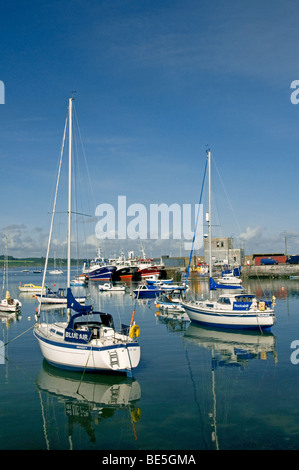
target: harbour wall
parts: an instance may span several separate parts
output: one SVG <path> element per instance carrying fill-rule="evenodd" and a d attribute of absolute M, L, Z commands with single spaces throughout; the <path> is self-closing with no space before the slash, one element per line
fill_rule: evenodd
<path fill-rule="evenodd" d="M 273 278 L 288 278 L 291 276 L 299 276 L 299 264 L 295 264 L 281 263 L 283 264 L 271 265 L 245 265 L 241 267 L 241 274 L 242 278 L 260 278 L 264 277 Z"/>
<path fill-rule="evenodd" d="M 288 278 L 291 276 L 299 276 L 299 264 L 280 263 L 276 265 L 265 265 L 245 264 L 241 266 L 241 278 Z M 176 265 L 172 266 L 165 266 L 167 277 L 181 276 L 181 274 L 187 271 L 188 262 L 181 266 Z M 195 273 L 191 271 L 189 275 L 198 277 L 200 273 Z M 221 272 L 221 268 L 218 268 L 218 275 Z"/>

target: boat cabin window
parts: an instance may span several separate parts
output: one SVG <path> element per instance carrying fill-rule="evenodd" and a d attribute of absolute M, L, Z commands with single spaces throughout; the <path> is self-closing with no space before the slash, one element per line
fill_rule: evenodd
<path fill-rule="evenodd" d="M 220 303 L 227 304 L 231 304 L 231 302 L 229 298 L 221 297 L 220 297 L 218 302 Z"/>
<path fill-rule="evenodd" d="M 237 296 L 236 299 L 237 302 L 252 302 L 253 298 L 252 296 L 244 295 L 240 296 Z"/>

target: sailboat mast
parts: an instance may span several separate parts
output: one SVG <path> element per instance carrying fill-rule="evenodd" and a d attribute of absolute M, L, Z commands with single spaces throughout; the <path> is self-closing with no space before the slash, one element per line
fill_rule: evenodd
<path fill-rule="evenodd" d="M 209 278 L 212 277 L 212 232 L 211 211 L 211 167 L 210 148 L 207 152 L 208 160 L 208 175 L 209 195 L 209 202 L 208 200 L 209 207 L 208 226 L 208 230 L 209 250 Z"/>
<path fill-rule="evenodd" d="M 71 255 L 71 199 L 71 184 L 72 162 L 72 104 L 73 98 L 69 98 L 69 110 L 68 108 L 69 113 L 69 159 L 68 182 L 68 226 L 67 249 L 67 287 L 70 287 L 70 277 Z"/>

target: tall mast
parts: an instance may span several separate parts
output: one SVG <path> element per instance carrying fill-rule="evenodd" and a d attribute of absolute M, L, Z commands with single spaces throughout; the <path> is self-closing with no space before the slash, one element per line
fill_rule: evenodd
<path fill-rule="evenodd" d="M 73 98 L 69 98 L 69 110 L 68 108 L 69 113 L 69 162 L 68 185 L 68 228 L 67 251 L 67 287 L 70 287 L 70 278 L 71 256 L 71 201 L 71 184 L 72 162 L 72 104 Z"/>
<path fill-rule="evenodd" d="M 209 278 L 212 277 L 212 232 L 211 211 L 211 165 L 210 152 L 210 148 L 207 152 L 208 164 L 208 173 L 209 193 L 209 202 L 208 200 L 209 207 L 208 228 L 209 249 Z"/>

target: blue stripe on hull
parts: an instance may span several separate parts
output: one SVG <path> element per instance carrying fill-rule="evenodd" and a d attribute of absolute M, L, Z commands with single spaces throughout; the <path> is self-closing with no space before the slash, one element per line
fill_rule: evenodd
<path fill-rule="evenodd" d="M 201 321 L 193 320 L 195 319 L 190 319 L 192 323 L 196 323 L 194 324 L 209 326 L 217 328 L 226 329 L 244 329 L 259 330 L 261 329 L 266 330 L 270 330 L 272 326 L 252 325 L 233 325 L 214 323 Z"/>
<path fill-rule="evenodd" d="M 128 344 L 120 343 L 122 344 L 115 344 L 108 346 L 85 345 L 81 343 L 64 342 L 54 341 L 44 337 L 40 335 L 35 331 L 33 332 L 37 339 L 54 346 L 60 347 L 68 349 L 86 350 L 101 351 L 112 349 L 124 348 L 125 347 L 127 348 L 139 346 L 138 342 L 131 342 Z"/>
<path fill-rule="evenodd" d="M 246 329 L 261 330 L 259 329 L 268 330 L 274 325 L 260 325 L 257 323 L 256 325 L 248 324 L 241 324 L 237 325 L 224 323 L 212 322 L 207 322 L 209 321 L 191 319 L 189 315 L 190 320 L 195 323 L 205 325 L 211 326 L 219 328 L 234 329 Z M 188 316 L 188 311 L 192 312 L 199 315 L 204 315 L 212 317 L 227 318 L 229 319 L 234 318 L 234 319 L 239 317 L 244 319 L 244 313 L 236 314 L 237 313 L 227 314 L 218 314 L 215 312 L 209 313 L 211 312 L 199 311 L 191 307 L 185 307 L 186 312 Z M 246 313 L 246 318 L 252 318 L 256 319 L 256 314 L 250 314 Z"/>
<path fill-rule="evenodd" d="M 84 366 L 84 371 L 91 373 L 97 373 L 101 372 L 105 373 L 109 372 L 117 374 L 117 375 L 121 373 L 128 375 L 130 375 L 131 371 L 125 370 L 102 369 L 101 370 L 93 368 L 85 367 Z M 52 366 L 63 370 L 65 370 L 77 372 L 82 372 L 82 367 L 80 367 L 70 366 L 65 364 L 57 363 L 50 361 L 47 359 L 44 360 Z"/>

